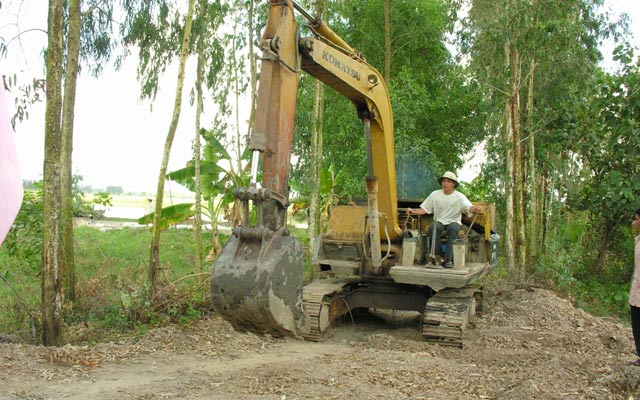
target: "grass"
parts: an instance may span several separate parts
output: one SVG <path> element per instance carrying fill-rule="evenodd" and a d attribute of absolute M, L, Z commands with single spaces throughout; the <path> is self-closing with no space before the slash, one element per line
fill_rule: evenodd
<path fill-rule="evenodd" d="M 153 325 L 167 321 L 184 323 L 205 313 L 210 265 L 205 262 L 204 271 L 195 271 L 196 246 L 192 230 L 171 228 L 161 234 L 160 257 L 162 270 L 159 278 L 163 301 L 153 303 L 149 301 L 147 281 L 151 235 L 146 228 L 126 228 L 104 231 L 87 226 L 75 227 L 76 285 L 77 302 L 65 302 L 65 321 L 70 327 L 80 323 L 107 331 L 118 331 L 136 329 L 145 324 Z M 0 333 L 6 332 L 37 342 L 37 335 L 34 331 L 39 326 L 40 288 L 40 269 L 21 262 L 0 249 L 0 263 L 4 283 L 0 281 L 0 308 L 8 311 L 0 313 Z M 211 242 L 211 232 L 204 232 L 203 239 L 205 246 Z"/>
<path fill-rule="evenodd" d="M 159 278 L 160 295 L 154 301 L 150 301 L 148 279 L 150 232 L 146 227 L 134 228 L 128 227 L 103 231 L 92 226 L 78 226 L 74 228 L 76 280 L 76 302 L 65 302 L 65 339 L 74 343 L 98 341 L 123 332 L 144 332 L 151 326 L 170 322 L 185 323 L 201 317 L 209 308 L 209 279 L 212 263 L 204 261 L 203 271 L 196 270 L 196 246 L 192 229 L 171 228 L 162 232 L 160 247 L 161 272 Z M 5 249 L 0 248 L 0 272 L 5 281 L 0 281 L 0 309 L 8 311 L 0 313 L 0 333 L 10 333 L 34 343 L 39 343 L 41 282 L 40 266 L 27 264 L 8 254 Z M 290 227 L 292 235 L 307 243 L 306 229 Z M 205 247 L 204 259 L 210 248 L 211 232 L 205 231 L 202 236 Z M 221 234 L 220 241 L 226 241 L 226 235 Z M 309 266 L 307 261 L 304 267 L 308 271 Z"/>

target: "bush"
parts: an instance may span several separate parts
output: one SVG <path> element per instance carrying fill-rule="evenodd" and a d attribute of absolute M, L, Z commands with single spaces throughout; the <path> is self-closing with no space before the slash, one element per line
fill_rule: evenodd
<path fill-rule="evenodd" d="M 41 191 L 32 192 L 25 191 L 21 208 L 3 244 L 3 248 L 6 249 L 7 253 L 16 259 L 26 263 L 31 271 L 39 268 L 42 257 L 43 223 L 44 216 L 43 212 L 42 195 Z"/>

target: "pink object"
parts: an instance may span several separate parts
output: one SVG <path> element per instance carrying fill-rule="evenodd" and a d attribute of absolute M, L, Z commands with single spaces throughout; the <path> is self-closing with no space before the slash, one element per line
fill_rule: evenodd
<path fill-rule="evenodd" d="M 16 216 L 21 206 L 23 195 L 23 189 L 19 171 L 18 159 L 12 131 L 10 127 L 8 111 L 3 86 L 0 90 L 0 245 L 1 245 L 13 223 Z"/>

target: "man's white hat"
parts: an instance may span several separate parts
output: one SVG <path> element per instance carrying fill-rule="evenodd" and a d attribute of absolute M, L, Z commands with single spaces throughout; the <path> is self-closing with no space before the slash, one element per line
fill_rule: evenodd
<path fill-rule="evenodd" d="M 438 183 L 441 184 L 442 179 L 446 178 L 455 182 L 454 187 L 457 187 L 459 184 L 458 179 L 455 173 L 451 172 L 452 171 L 447 171 L 439 178 L 438 179 Z"/>

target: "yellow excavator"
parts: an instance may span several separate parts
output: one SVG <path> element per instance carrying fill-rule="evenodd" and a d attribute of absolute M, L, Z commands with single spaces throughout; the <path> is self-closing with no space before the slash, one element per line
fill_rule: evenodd
<path fill-rule="evenodd" d="M 280 336 L 292 335 L 318 341 L 334 320 L 357 309 L 405 310 L 422 313 L 420 329 L 425 339 L 442 344 L 462 347 L 464 331 L 479 305 L 481 287 L 476 282 L 496 265 L 497 234 L 493 233 L 495 209 L 491 204 L 479 203 L 485 211 L 468 224 L 458 246 L 454 248 L 456 267 L 449 269 L 437 268 L 427 254 L 427 229 L 431 219 L 427 216 L 415 218 L 407 215 L 406 208 L 419 206 L 419 201 L 399 201 L 397 196 L 392 109 L 386 85 L 380 73 L 323 22 L 316 19 L 293 0 L 270 0 L 268 19 L 261 41 L 262 59 L 255 125 L 249 143 L 253 155 L 250 186 L 236 189 L 233 196 L 241 203 L 242 224 L 235 228 L 214 264 L 211 279 L 211 295 L 214 309 L 237 329 Z M 362 121 L 367 153 L 368 175 L 365 179 L 367 198 L 365 205 L 340 205 L 332 207 L 327 232 L 316 240 L 312 252 L 312 266 L 318 279 L 305 286 L 303 280 L 304 245 L 287 230 L 288 183 L 299 77 L 302 70 L 348 98 L 354 104 L 356 114 Z M 312 36 L 301 38 L 295 18 L 296 11 L 307 20 Z M 454 245 L 439 238 L 435 238 L 435 245 Z M 262 172 L 261 182 L 257 182 L 259 164 Z"/>

